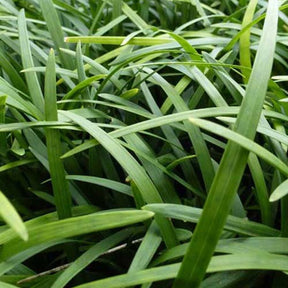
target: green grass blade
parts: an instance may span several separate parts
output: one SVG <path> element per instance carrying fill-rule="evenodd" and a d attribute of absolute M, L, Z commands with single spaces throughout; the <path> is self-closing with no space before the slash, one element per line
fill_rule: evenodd
<path fill-rule="evenodd" d="M 235 271 L 219 272 L 212 275 L 205 279 L 202 283 L 202 287 L 200 288 L 211 288 L 209 287 L 218 288 L 224 288 L 229 287 L 229 285 L 232 287 L 236 285 L 240 285 L 240 288 L 243 283 L 248 283 L 252 285 L 257 282 L 259 275 L 263 274 L 266 272 L 253 271 L 249 271 L 245 270 L 247 271 Z"/>
<path fill-rule="evenodd" d="M 149 26 L 134 10 L 130 8 L 128 4 L 126 4 L 123 0 L 122 10 L 139 29 L 145 34 L 147 34 L 147 32 L 146 32 L 149 27 Z"/>
<path fill-rule="evenodd" d="M 58 220 L 57 212 L 51 212 L 53 213 L 48 213 L 42 216 L 37 217 L 32 219 L 25 222 L 25 225 L 28 230 L 31 230 L 45 224 L 47 224 L 55 221 Z M 73 214 L 73 217 L 77 216 L 81 216 L 86 214 L 90 214 L 99 210 L 95 207 L 91 206 L 77 206 L 72 209 Z M 1 232 L 0 237 L 0 244 L 2 245 L 12 240 L 17 238 L 17 234 L 11 229 L 7 229 L 7 230 Z"/>
<path fill-rule="evenodd" d="M 101 36 L 103 35 L 110 31 L 114 28 L 116 27 L 127 18 L 125 15 L 120 15 L 120 16 L 110 21 L 109 23 L 102 27 L 98 29 L 98 30 L 93 37 L 108 37 L 109 39 L 109 36 Z M 110 37 L 114 37 L 116 36 L 112 36 Z M 68 38 L 70 38 L 69 36 Z M 83 43 L 85 43 L 84 41 Z"/>
<path fill-rule="evenodd" d="M 53 0 L 53 4 L 54 3 L 60 7 L 61 7 L 66 10 L 64 11 L 71 12 L 71 14 L 76 15 L 80 17 L 86 17 L 88 16 L 84 13 L 80 11 L 76 8 L 72 6 L 72 5 L 76 5 L 75 4 L 74 1 L 70 1 L 72 2 L 71 5 L 70 5 L 65 2 L 64 2 L 60 0 Z"/>
<path fill-rule="evenodd" d="M 197 11 L 202 18 L 205 26 L 210 26 L 211 24 L 208 17 L 207 16 L 204 9 L 203 8 L 201 2 L 199 0 L 195 0 L 195 2 L 193 1 L 191 1 L 191 4 L 196 6 Z"/>
<path fill-rule="evenodd" d="M 194 127 L 189 127 L 189 135 L 195 151 L 199 164 L 205 184 L 206 191 L 209 191 L 213 179 L 215 175 L 214 170 L 209 152 L 207 146 L 199 129 Z M 198 53 L 194 47 L 193 47 L 182 37 L 173 33 L 168 34 L 175 39 L 183 48 L 190 56 L 191 60 L 203 62 L 202 57 Z M 190 69 L 192 74 L 199 82 L 202 87 L 210 87 L 214 85 L 208 86 L 209 82 L 205 75 L 195 66 Z M 172 91 L 167 94 L 172 103 L 174 103 L 176 109 L 185 109 L 182 103 L 175 105 L 176 101 L 170 96 L 174 93 Z M 223 104 L 227 104 L 226 103 L 225 100 Z M 220 106 L 226 106 L 222 105 Z"/>
<path fill-rule="evenodd" d="M 248 151 L 236 144 L 230 141 L 226 148 L 206 201 L 202 216 L 196 228 L 176 279 L 173 285 L 174 288 L 183 287 L 181 288 L 199 287 L 205 275 L 205 273 L 230 210 L 232 202 L 241 180 L 246 164 L 248 155 Z M 250 79 L 247 88 L 246 94 L 236 121 L 235 131 L 253 140 L 255 135 L 263 104 L 265 97 L 272 66 L 274 54 L 277 30 L 278 12 L 278 2 L 274 0 L 270 0 L 268 7 L 267 14 L 259 47 Z M 217 207 L 214 206 L 217 202 Z"/>
<path fill-rule="evenodd" d="M 1 287 L 4 288 L 16 288 L 19 286 L 17 286 L 3 282 L 1 280 L 0 285 Z"/>
<path fill-rule="evenodd" d="M 185 154 L 184 149 L 180 141 L 176 136 L 175 132 L 172 128 L 167 125 L 164 125 L 160 127 L 162 131 L 165 136 L 170 144 L 173 151 L 176 156 L 180 159 L 184 157 L 186 157 L 186 152 Z M 159 117 L 163 116 L 163 115 L 155 100 L 146 83 L 142 83 L 141 85 L 141 89 L 150 108 L 153 113 Z M 181 167 L 186 179 L 191 183 L 195 183 L 194 184 L 198 189 L 200 186 L 199 180 L 190 162 L 186 161 L 182 162 L 181 163 Z M 166 99 L 170 100 L 170 98 Z"/>
<path fill-rule="evenodd" d="M 71 216 L 71 208 L 72 204 L 71 197 L 67 181 L 65 178 L 65 173 L 63 164 L 60 158 L 62 151 L 60 133 L 58 130 L 46 128 L 46 137 L 48 157 L 49 167 L 57 212 L 60 219 L 66 218 Z M 55 59 L 54 52 L 51 48 L 48 60 L 45 77 L 45 117 L 46 121 L 58 121 L 57 111 L 56 84 Z"/>
<path fill-rule="evenodd" d="M 124 127 L 110 133 L 111 136 L 116 137 L 120 137 L 124 136 L 128 134 L 139 132 L 157 127 L 158 127 L 173 123 L 180 121 L 186 120 L 190 117 L 210 117 L 226 115 L 236 115 L 239 111 L 239 107 L 221 107 L 219 108 L 215 108 L 201 109 L 189 111 L 181 112 L 144 121 Z M 63 158 L 69 157 L 75 154 L 90 148 L 91 148 L 99 143 L 95 140 L 89 140 L 64 154 L 62 157 Z M 61 114 L 64 112 L 62 110 Z"/>
<path fill-rule="evenodd" d="M 264 148 L 260 145 L 245 137 L 229 129 L 222 126 L 206 120 L 193 118 L 190 118 L 190 121 L 196 125 L 211 132 L 224 137 L 235 143 L 236 143 L 249 151 L 254 153 L 261 158 L 266 161 L 272 166 L 280 170 L 283 174 L 288 176 L 288 166 L 276 156 Z"/>
<path fill-rule="evenodd" d="M 83 58 L 81 46 L 81 42 L 78 42 L 76 49 L 76 63 L 78 78 L 79 84 L 84 81 L 86 80 L 85 68 L 84 67 L 83 62 Z M 81 96 L 82 99 L 90 99 L 90 94 L 88 88 L 84 88 L 82 91 Z"/>
<path fill-rule="evenodd" d="M 96 10 L 94 18 L 91 26 L 89 30 L 89 35 L 93 34 L 96 30 L 100 22 L 99 20 L 102 15 L 104 9 L 107 4 L 107 2 L 103 1 L 101 5 L 97 6 L 97 10 Z"/>
<path fill-rule="evenodd" d="M 113 82 L 116 87 L 120 89 L 121 89 L 122 85 L 118 78 L 111 74 L 108 69 L 101 65 L 101 63 L 106 61 L 119 55 L 119 53 L 126 47 L 121 47 L 114 50 L 113 50 L 102 57 L 95 59 L 95 61 L 83 55 L 83 60 L 88 63 L 85 66 L 85 70 L 86 70 L 92 67 L 95 68 L 99 75 L 100 74 L 110 74 L 111 82 Z M 72 51 L 66 49 L 62 49 L 60 50 L 72 56 L 76 56 L 76 53 Z M 57 83 L 62 83 L 60 79 Z"/>
<path fill-rule="evenodd" d="M 60 59 L 62 64 L 64 67 L 69 69 L 73 67 L 73 62 L 68 55 L 64 54 L 60 49 L 61 48 L 67 48 L 67 47 L 64 41 L 64 35 L 57 12 L 53 4 L 52 0 L 40 0 L 39 3 L 49 31 L 54 42 L 55 46 L 56 49 L 59 54 Z"/>
<path fill-rule="evenodd" d="M 152 222 L 143 239 L 131 263 L 129 268 L 128 273 L 131 273 L 145 269 L 149 264 L 151 260 L 155 254 L 161 243 L 162 239 L 161 240 L 161 235 L 156 223 Z"/>
<path fill-rule="evenodd" d="M 174 264 L 170 265 L 164 266 L 158 268 L 154 268 L 140 271 L 129 274 L 126 274 L 118 276 L 111 277 L 101 280 L 83 284 L 78 286 L 74 286 L 73 288 L 117 288 L 128 287 L 132 286 L 133 287 L 140 284 L 169 279 L 173 279 L 176 275 L 180 265 L 178 264 Z"/>
<path fill-rule="evenodd" d="M 11 257 L 32 247 L 45 243 L 88 233 L 116 228 L 125 226 L 144 221 L 153 217 L 154 213 L 149 211 L 130 210 L 103 211 L 94 213 L 87 215 L 74 217 L 45 224 L 39 225 L 31 229 L 28 229 L 29 236 L 29 240 L 25 242 L 21 241 L 18 239 L 13 239 L 2 246 L 0 257 L 2 261 Z"/>
<path fill-rule="evenodd" d="M 28 241 L 28 233 L 26 228 L 24 224 L 19 215 L 13 206 L 3 193 L 0 190 L 0 214 L 3 219 L 24 241 Z"/>
<path fill-rule="evenodd" d="M 22 9 L 19 14 L 18 21 L 19 37 L 21 53 L 21 57 L 24 69 L 33 68 L 34 66 L 29 40 L 27 28 L 26 23 L 25 13 Z M 35 72 L 31 72 L 31 73 L 25 75 L 28 86 L 29 92 L 31 96 L 31 99 L 35 106 L 42 111 L 44 111 L 44 103 L 43 96 L 39 82 L 37 76 Z"/>
<path fill-rule="evenodd" d="M 80 83 L 86 79 L 85 69 L 83 63 L 83 56 L 81 47 L 81 43 L 80 40 L 77 44 L 76 49 L 76 64 L 78 79 Z"/>
<path fill-rule="evenodd" d="M 35 191 L 31 190 L 32 193 L 41 199 L 47 202 L 48 203 L 53 204 L 51 205 L 55 206 L 55 203 L 54 196 L 53 196 L 50 194 L 45 192 L 39 191 Z"/>
<path fill-rule="evenodd" d="M 279 254 L 287 254 L 287 238 L 273 237 L 253 237 L 249 238 L 240 238 L 224 239 L 220 239 L 215 250 L 216 252 L 221 253 L 235 254 L 240 253 L 247 253 L 249 250 L 253 252 L 259 251 L 272 253 Z M 154 267 L 169 261 L 174 261 L 184 256 L 188 246 L 188 242 L 177 246 L 162 253 L 152 264 Z"/>
<path fill-rule="evenodd" d="M 131 187 L 125 184 L 121 183 L 117 181 L 112 180 L 98 177 L 91 176 L 73 175 L 67 175 L 66 178 L 67 179 L 69 180 L 80 181 L 97 185 L 108 188 L 113 190 L 124 194 L 129 196 L 133 196 L 131 191 Z"/>
<path fill-rule="evenodd" d="M 111 0 L 112 8 L 112 19 L 115 19 L 122 15 L 122 0 Z M 112 35 L 119 35 L 120 29 L 120 27 L 118 26 L 114 26 L 112 30 Z"/>
<path fill-rule="evenodd" d="M 240 59 L 240 64 L 245 67 L 251 68 L 251 63 L 250 42 L 250 29 L 248 29 L 241 35 L 239 43 L 240 45 L 239 49 Z M 243 19 L 242 26 L 243 28 L 249 24 L 253 19 L 254 12 L 256 8 L 258 1 L 259 0 L 251 0 L 248 5 Z M 242 73 L 244 77 L 244 83 L 247 83 L 249 79 L 250 75 L 250 71 L 246 69 L 242 69 Z"/>
<path fill-rule="evenodd" d="M 288 244 L 288 181 L 288 136 L 287 72 L 288 66 L 287 38 L 288 26 L 288 0 L 226 0 L 213 2 L 197 0 L 119 0 L 0 0 L 0 187 L 21 218 L 30 220 L 24 222 L 29 238 L 25 242 L 0 214 L 0 282 L 25 288 L 78 287 L 104 287 L 171 288 L 186 261 L 186 276 L 192 272 L 192 282 L 174 284 L 177 288 L 196 287 L 218 288 L 255 286 L 288 287 L 287 266 Z M 54 191 L 70 197 L 55 204 Z M 280 11 L 277 24 L 276 3 Z M 52 47 L 55 51 L 55 57 L 48 53 Z M 42 98 L 42 105 L 36 104 L 37 98 Z M 57 216 L 60 209 L 66 216 Z"/>
<path fill-rule="evenodd" d="M 131 230 L 126 229 L 112 235 L 104 239 L 91 247 L 70 265 L 57 279 L 50 288 L 62 288 L 76 275 L 87 266 L 104 253 L 119 243 L 124 240 L 131 234 Z"/>
<path fill-rule="evenodd" d="M 211 185 L 212 181 L 214 177 L 214 170 L 208 149 L 201 133 L 199 129 L 191 126 L 189 122 L 185 121 L 184 125 L 187 130 L 190 139 L 193 146 L 195 150 L 202 174 L 204 180 L 206 191 L 208 191 Z M 172 85 L 167 81 L 163 77 L 157 73 L 154 73 L 151 77 L 165 92 L 167 94 L 167 98 L 171 99 L 171 101 L 175 107 L 178 112 L 189 110 L 188 106 L 186 104 L 182 98 Z M 154 71 L 150 69 L 145 69 L 148 73 L 152 73 Z"/>
<path fill-rule="evenodd" d="M 256 269 L 285 271 L 288 267 L 287 261 L 288 257 L 286 256 L 267 253 L 241 253 L 243 254 L 226 255 L 213 257 L 207 271 L 209 273 L 213 273 L 221 271 L 227 271 L 247 269 L 247 270 Z M 75 288 L 119 288 L 131 286 L 175 278 L 176 275 L 179 269 L 179 263 L 144 270 L 133 273 L 116 276 L 72 287 Z"/>
<path fill-rule="evenodd" d="M 288 185 L 288 180 L 286 180 L 282 183 L 274 190 L 269 199 L 270 202 L 274 202 L 282 198 L 288 194 L 288 188 L 287 183 Z"/>
<path fill-rule="evenodd" d="M 149 204 L 143 207 L 143 208 L 158 214 L 158 213 L 166 217 L 183 221 L 186 221 L 194 223 L 198 223 L 202 213 L 203 213 L 203 209 L 196 208 L 183 205 L 169 204 Z M 257 236 L 280 236 L 280 231 L 259 223 L 251 221 L 241 218 L 229 215 L 226 222 L 224 228 L 228 230 L 228 231 L 232 231 L 238 234 L 244 235 Z"/>
<path fill-rule="evenodd" d="M 97 140 L 101 144 L 105 147 L 108 152 L 116 158 L 123 168 L 125 168 L 130 176 L 135 182 L 139 187 L 143 194 L 143 197 L 147 203 L 156 202 L 162 202 L 161 198 L 158 193 L 158 192 L 151 181 L 148 177 L 144 170 L 138 165 L 133 157 L 110 136 L 95 124 L 82 117 L 70 112 L 66 111 L 62 111 L 62 114 L 69 118 L 80 126 L 83 130 L 87 132 Z M 128 161 L 132 165 L 126 165 Z M 142 185 L 146 182 L 146 186 Z"/>
<path fill-rule="evenodd" d="M 62 100 L 66 100 L 74 98 L 84 89 L 86 88 L 94 82 L 98 80 L 100 80 L 106 77 L 106 75 L 102 74 L 100 75 L 96 75 L 88 78 L 84 80 L 78 84 L 65 95 Z"/>
<path fill-rule="evenodd" d="M 0 50 L 0 63 L 1 67 L 5 70 L 14 86 L 21 91 L 27 94 L 28 90 L 26 85 L 23 79 L 12 63 L 10 63 L 11 60 L 7 54 L 7 52 Z"/>
<path fill-rule="evenodd" d="M 159 185 L 160 183 L 158 183 L 157 187 L 162 187 L 164 186 L 165 177 L 163 180 L 163 175 L 159 174 L 161 171 L 172 179 L 173 179 L 190 191 L 201 198 L 204 199 L 205 197 L 201 191 L 194 187 L 195 184 L 192 181 L 192 184 L 188 183 L 176 174 L 172 172 L 169 171 L 166 167 L 159 163 L 159 161 L 155 160 L 155 157 L 151 157 L 143 153 L 143 151 L 138 150 L 138 149 L 123 142 L 121 142 L 121 144 L 131 150 L 144 160 L 146 160 L 149 165 L 149 167 L 153 167 L 154 166 L 158 168 L 159 172 L 156 173 L 158 174 L 153 175 L 153 179 L 154 179 L 158 176 L 156 175 L 161 175 L 161 186 Z M 166 200 L 165 202 L 178 203 L 179 203 L 180 199 L 175 195 L 175 191 L 168 193 L 171 195 L 164 195 L 165 192 L 165 187 L 164 191 L 161 191 L 162 198 Z M 170 189 L 173 188 L 174 187 L 170 187 Z M 154 184 L 157 184 L 157 180 L 156 183 Z M 148 167 L 147 164 L 146 167 Z"/>
<path fill-rule="evenodd" d="M 5 123 L 6 105 L 7 96 L 0 96 L 0 125 L 3 123 Z M 7 147 L 7 142 L 6 138 L 7 136 L 5 132 L 3 133 L 0 132 L 0 155 L 5 156 L 7 152 L 8 146 Z"/>
<path fill-rule="evenodd" d="M 229 50 L 233 49 L 234 46 L 240 38 L 242 34 L 243 34 L 248 30 L 254 25 L 261 21 L 261 20 L 265 19 L 266 15 L 265 13 L 264 13 L 251 22 L 245 27 L 236 34 L 228 44 L 225 48 L 225 50 L 229 51 Z M 286 4 L 279 7 L 279 10 L 282 11 L 286 10 L 288 8 L 288 4 Z"/>
<path fill-rule="evenodd" d="M 13 162 L 8 163 L 4 165 L 0 166 L 0 172 L 3 172 L 8 170 L 11 169 L 24 165 L 35 162 L 35 159 L 22 159 L 24 160 L 20 160 Z"/>
<path fill-rule="evenodd" d="M 149 161 L 148 162 L 146 158 L 155 159 L 155 154 L 151 150 L 147 143 L 143 139 L 137 135 L 133 134 L 133 135 L 124 136 L 124 140 L 128 143 L 130 149 L 136 153 L 148 174 L 153 182 L 159 193 L 164 202 L 173 203 L 181 203 L 180 199 L 173 186 L 170 180 L 158 167 Z M 145 155 L 147 157 L 141 157 L 141 155 Z M 157 160 L 153 160 L 157 162 Z"/>
<path fill-rule="evenodd" d="M 263 223 L 270 226 L 273 226 L 273 213 L 271 203 L 269 203 L 269 198 L 268 187 L 267 189 L 264 173 L 261 166 L 258 158 L 257 158 L 255 154 L 250 154 L 248 158 L 248 165 L 255 185 L 256 195 L 261 213 L 261 218 Z"/>
<path fill-rule="evenodd" d="M 7 95 L 7 98 L 6 102 L 7 106 L 10 106 L 26 113 L 30 115 L 39 120 L 43 118 L 43 117 L 39 109 L 29 101 L 28 101 L 19 95 L 15 89 L 7 82 L 2 78 L 0 78 L 0 91 L 5 95 Z"/>
<path fill-rule="evenodd" d="M 140 166 L 132 155 L 114 139 L 107 133 L 93 123 L 84 118 L 73 113 L 67 111 L 63 111 L 62 113 L 80 126 L 83 130 L 87 132 L 101 144 L 119 163 L 126 171 L 131 178 L 135 183 L 140 191 L 145 202 L 150 203 L 157 202 L 155 203 L 163 202 L 156 188 L 144 169 Z M 176 236 L 173 227 L 170 222 L 160 217 L 157 220 L 165 242 L 168 247 L 174 246 L 177 242 Z"/>
<path fill-rule="evenodd" d="M 61 239 L 63 240 L 53 241 L 48 242 L 50 243 L 45 243 L 24 251 L 18 254 L 11 257 L 10 257 L 8 261 L 2 261 L 0 264 L 0 274 L 1 276 L 7 272 L 10 271 L 25 261 L 38 253 L 55 245 L 57 245 L 70 242 L 66 240 Z"/>
<path fill-rule="evenodd" d="M 66 37 L 65 40 L 68 43 L 76 43 L 81 40 L 81 43 L 96 44 L 117 45 L 121 45 L 126 38 L 127 37 L 117 36 L 78 36 L 80 37 L 74 36 L 76 37 Z M 147 46 L 163 44 L 173 42 L 173 39 L 167 38 L 145 37 L 134 37 L 127 43 L 126 44 L 132 45 L 136 45 Z"/>
<path fill-rule="evenodd" d="M 207 272 L 225 271 L 240 270 L 242 265 L 242 269 L 248 269 L 271 270 L 269 269 L 283 271 L 285 260 L 285 258 L 287 262 L 287 256 L 279 255 L 268 253 L 255 253 L 251 252 L 251 253 L 236 254 L 232 255 L 218 256 L 212 258 L 211 265 Z"/>

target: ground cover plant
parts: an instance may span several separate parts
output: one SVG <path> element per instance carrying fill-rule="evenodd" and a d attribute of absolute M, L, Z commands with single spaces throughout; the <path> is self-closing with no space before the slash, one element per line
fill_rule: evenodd
<path fill-rule="evenodd" d="M 126 0 L 0 0 L 0 211 L 0 287 L 85 288 L 161 287 L 184 288 L 284 287 L 288 286 L 288 213 L 287 104 L 288 32 L 287 1 L 252 1 Z"/>

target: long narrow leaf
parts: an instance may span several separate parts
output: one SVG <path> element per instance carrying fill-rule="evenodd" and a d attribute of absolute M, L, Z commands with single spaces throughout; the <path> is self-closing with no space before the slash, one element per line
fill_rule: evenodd
<path fill-rule="evenodd" d="M 4 123 L 5 123 L 6 104 L 7 97 L 8 96 L 0 96 L 0 125 Z M 5 156 L 7 152 L 8 146 L 7 147 L 7 142 L 6 138 L 7 136 L 5 132 L 3 133 L 0 132 L 0 155 L 1 155 Z"/>
<path fill-rule="evenodd" d="M 62 153 L 60 135 L 59 131 L 53 129 L 47 128 L 46 133 L 47 149 L 48 155 L 49 167 L 55 200 L 56 208 L 60 219 L 66 218 L 71 216 L 71 207 L 72 203 L 67 181 L 65 178 L 65 173 L 63 163 L 60 157 Z M 58 119 L 57 113 L 56 84 L 55 59 L 54 53 L 52 49 L 51 49 L 48 60 L 45 77 L 45 115 L 46 121 L 57 121 Z"/>
<path fill-rule="evenodd" d="M 20 242 L 19 239 L 14 239 L 3 245 L 0 255 L 1 261 L 37 245 L 61 239 L 84 234 L 116 228 L 144 221 L 153 217 L 154 213 L 149 211 L 143 211 L 128 209 L 130 210 L 114 211 L 103 211 L 83 216 L 73 217 L 68 219 L 60 220 L 46 224 L 40 225 L 31 229 L 28 229 L 29 235 L 29 240 L 25 242 Z"/>
<path fill-rule="evenodd" d="M 161 237 L 160 232 L 155 222 L 152 222 L 144 238 L 143 239 L 129 268 L 128 273 L 131 273 L 145 269 L 149 264 L 151 260 L 155 254 L 161 243 Z"/>
<path fill-rule="evenodd" d="M 23 240 L 27 241 L 28 239 L 28 233 L 26 228 L 24 224 L 19 215 L 13 206 L 4 194 L 0 191 L 0 214 L 4 221 L 8 223 L 11 227 Z"/>
<path fill-rule="evenodd" d="M 61 61 L 64 67 L 69 68 L 73 67 L 72 63 L 73 63 L 68 55 L 64 54 L 60 49 L 61 48 L 67 48 L 65 43 L 64 40 L 64 35 L 57 12 L 53 4 L 53 0 L 40 0 L 39 3 L 44 17 L 46 21 L 47 27 L 49 31 L 54 42 L 56 48 L 60 56 Z"/>
<path fill-rule="evenodd" d="M 236 144 L 230 141 L 226 148 L 221 162 L 219 168 L 215 177 L 205 204 L 202 216 L 197 226 L 175 282 L 173 288 L 183 287 L 181 288 L 199 287 L 201 283 L 219 238 L 230 209 L 232 201 L 240 183 L 246 164 L 248 156 L 248 151 Z M 267 14 L 259 47 L 255 62 L 244 99 L 235 126 L 235 131 L 251 139 L 255 136 L 256 130 L 261 113 L 262 107 L 265 97 L 269 79 L 273 62 L 277 30 L 278 12 L 278 2 L 275 0 L 270 0 L 268 7 Z"/>
<path fill-rule="evenodd" d="M 221 271 L 228 271 L 246 269 L 259 269 L 283 271 L 288 269 L 288 265 L 287 263 L 288 257 L 286 256 L 267 253 L 244 253 L 242 254 L 238 254 L 213 257 L 207 271 L 209 273 L 213 273 Z M 173 264 L 145 270 L 133 273 L 116 276 L 105 279 L 92 282 L 72 287 L 75 288 L 121 288 L 144 283 L 148 283 L 175 278 L 179 269 L 180 265 L 178 264 Z"/>
<path fill-rule="evenodd" d="M 61 112 L 67 117 L 71 119 L 86 131 L 102 145 L 121 165 L 126 171 L 137 186 L 140 191 L 145 202 L 150 203 L 161 203 L 162 201 L 158 191 L 149 177 L 143 168 L 138 163 L 131 154 L 114 139 L 107 133 L 86 119 L 73 113 L 66 111 Z M 174 246 L 177 242 L 176 236 L 173 227 L 169 221 L 161 217 L 156 219 L 157 220 L 165 242 L 168 247 Z"/>
<path fill-rule="evenodd" d="M 74 276 L 96 259 L 109 249 L 116 245 L 123 240 L 128 237 L 132 232 L 127 229 L 118 232 L 109 237 L 108 237 L 94 245 L 90 248 L 77 259 L 73 263 L 73 264 L 64 271 L 57 279 L 50 288 L 61 288 L 65 286 Z"/>
<path fill-rule="evenodd" d="M 201 216 L 203 212 L 203 209 L 196 208 L 183 205 L 169 204 L 148 204 L 142 208 L 153 212 L 157 214 L 158 213 L 166 217 L 175 219 L 194 223 L 198 223 Z M 245 219 L 229 215 L 225 224 L 224 229 L 243 235 L 256 236 L 279 236 L 280 231 L 265 225 Z"/>
<path fill-rule="evenodd" d="M 117 36 L 83 36 L 75 37 L 66 37 L 65 40 L 68 43 L 76 43 L 81 40 L 81 43 L 91 43 L 113 45 L 121 45 L 126 38 L 125 37 Z M 130 40 L 127 44 L 134 45 L 141 45 L 146 46 L 163 44 L 172 42 L 174 40 L 167 38 L 145 37 L 134 37 L 134 38 Z"/>
<path fill-rule="evenodd" d="M 272 202 L 276 201 L 282 198 L 288 194 L 288 180 L 286 180 L 278 186 L 273 192 L 270 197 L 269 200 Z"/>
<path fill-rule="evenodd" d="M 240 62 L 242 66 L 246 67 L 251 68 L 251 64 L 250 45 L 250 29 L 248 29 L 241 35 L 239 43 L 240 45 Z M 250 23 L 253 19 L 254 12 L 256 8 L 258 0 L 253 0 L 249 2 L 249 3 L 243 19 L 242 26 L 243 27 L 244 27 Z M 247 83 L 249 79 L 250 75 L 250 71 L 246 69 L 242 69 L 242 72 L 245 78 L 244 79 L 244 83 Z"/>
<path fill-rule="evenodd" d="M 288 166 L 276 156 L 258 144 L 236 132 L 224 127 L 209 121 L 201 119 L 194 118 L 190 118 L 190 121 L 196 125 L 213 133 L 217 135 L 222 136 L 239 145 L 251 152 L 252 152 L 269 163 L 271 165 L 280 170 L 283 174 L 288 176 Z"/>
<path fill-rule="evenodd" d="M 26 23 L 25 13 L 22 9 L 19 14 L 18 20 L 19 34 L 19 38 L 21 51 L 21 55 L 23 66 L 24 69 L 33 68 L 34 66 L 29 40 Z M 43 95 L 35 72 L 31 72 L 31 73 L 25 75 L 27 82 L 32 101 L 39 110 L 44 111 L 44 106 Z"/>

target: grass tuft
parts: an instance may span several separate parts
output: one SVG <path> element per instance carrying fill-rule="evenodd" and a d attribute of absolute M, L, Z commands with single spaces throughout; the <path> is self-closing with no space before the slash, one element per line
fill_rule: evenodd
<path fill-rule="evenodd" d="M 288 66 L 286 1 L 257 1 L 123 0 L 16 0 L 0 0 L 0 185 L 0 287 L 58 288 L 119 287 L 163 288 L 288 287 L 287 265 L 288 205 L 287 189 L 288 161 L 287 155 L 288 139 L 287 72 Z"/>

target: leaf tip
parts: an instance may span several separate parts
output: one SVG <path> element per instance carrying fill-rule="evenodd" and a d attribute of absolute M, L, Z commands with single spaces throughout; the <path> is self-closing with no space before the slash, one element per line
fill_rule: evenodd
<path fill-rule="evenodd" d="M 22 231 L 21 235 L 20 235 L 22 239 L 26 242 L 29 240 L 29 235 L 25 227 L 25 230 Z"/>
<path fill-rule="evenodd" d="M 150 216 L 150 218 L 154 217 L 155 214 L 156 213 L 150 210 L 149 209 L 148 205 L 144 205 L 146 206 L 142 206 L 141 209 L 142 210 L 143 210 L 148 214 L 146 215 Z"/>
<path fill-rule="evenodd" d="M 277 196 L 278 195 L 274 193 L 273 192 L 269 198 L 269 202 L 274 202 L 278 201 L 281 197 Z"/>
<path fill-rule="evenodd" d="M 151 211 L 146 210 L 147 214 L 149 217 L 150 218 L 154 217 L 155 215 L 155 213 Z"/>

